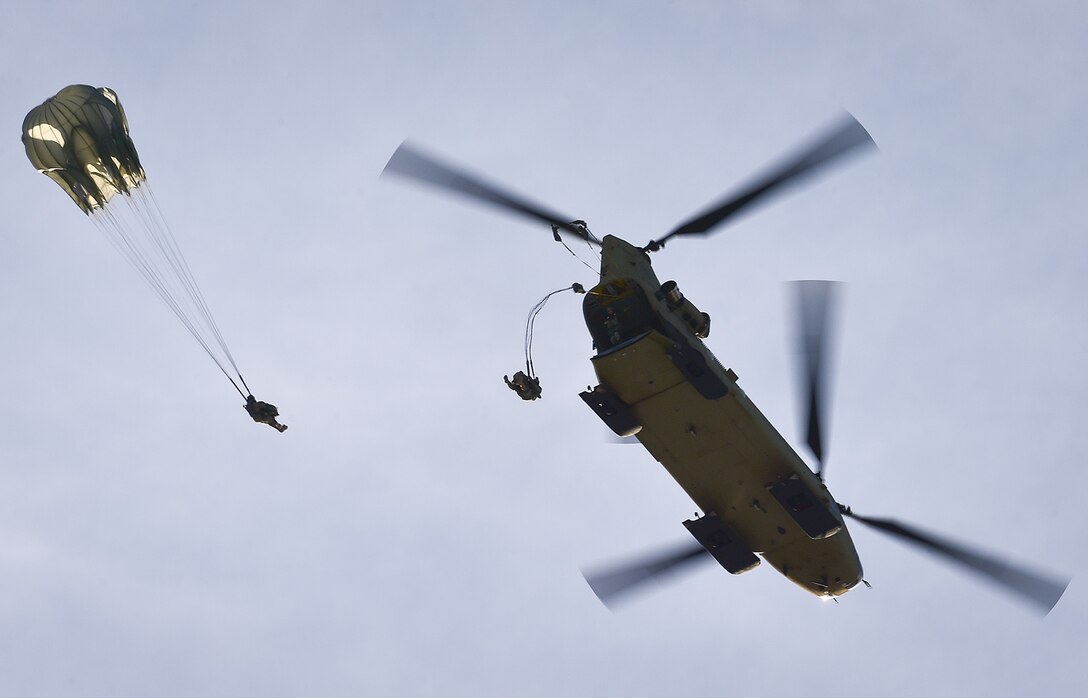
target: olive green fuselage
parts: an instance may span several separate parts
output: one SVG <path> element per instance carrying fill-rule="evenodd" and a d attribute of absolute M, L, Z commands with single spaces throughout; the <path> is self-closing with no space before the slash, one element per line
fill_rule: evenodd
<path fill-rule="evenodd" d="M 662 464 L 705 514 L 715 514 L 755 553 L 801 587 L 819 596 L 838 596 L 862 580 L 862 568 L 851 537 L 828 490 L 738 386 L 736 373 L 721 365 L 699 337 L 706 336 L 710 320 L 670 286 L 663 288 L 652 269 L 647 252 L 609 235 L 603 240 L 600 284 L 587 294 L 584 310 L 597 352 L 592 361 L 601 386 L 624 402 L 639 427 L 636 436 L 651 455 Z M 816 537 L 804 531 L 796 515 L 768 489 L 789 480 L 811 506 L 820 507 L 838 523 Z"/>

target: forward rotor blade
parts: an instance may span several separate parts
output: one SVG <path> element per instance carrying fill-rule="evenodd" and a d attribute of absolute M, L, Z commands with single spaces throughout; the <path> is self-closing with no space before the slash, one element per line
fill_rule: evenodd
<path fill-rule="evenodd" d="M 703 558 L 710 559 L 709 552 L 701 545 L 688 544 L 682 548 L 646 557 L 619 565 L 590 572 L 583 571 L 583 576 L 602 603 L 611 608 L 624 597 L 641 586 L 653 581 L 658 581 L 689 563 Z"/>
<path fill-rule="evenodd" d="M 948 540 L 938 536 L 890 519 L 870 518 L 852 513 L 848 508 L 843 508 L 843 514 L 870 526 L 925 549 L 958 564 L 963 568 L 999 586 L 1020 598 L 1033 604 L 1045 615 L 1054 607 L 1064 592 L 1070 580 L 1050 577 L 1013 564 L 999 558 Z"/>
<path fill-rule="evenodd" d="M 807 443 L 817 462 L 816 474 L 822 481 L 825 462 L 827 415 L 827 388 L 829 384 L 829 338 L 834 332 L 833 321 L 839 283 L 828 281 L 799 281 L 794 283 L 798 316 L 799 342 L 802 376 L 802 402 L 805 412 L 803 416 Z"/>
<path fill-rule="evenodd" d="M 584 240 L 597 243 L 584 228 L 571 224 L 573 219 L 551 211 L 515 194 L 505 191 L 497 185 L 464 171 L 459 170 L 417 150 L 406 141 L 396 150 L 384 169 L 383 174 L 392 173 L 427 183 L 435 187 L 467 196 L 546 223 Z"/>
<path fill-rule="evenodd" d="M 861 147 L 875 147 L 875 143 L 861 124 L 851 114 L 846 114 L 842 121 L 811 144 L 755 179 L 747 186 L 717 202 L 708 209 L 680 225 L 662 238 L 650 244 L 650 248 L 655 249 L 676 235 L 706 235 L 713 229 L 753 205 L 765 200 L 771 195 L 780 193 L 790 185 L 794 185 L 836 159 Z"/>

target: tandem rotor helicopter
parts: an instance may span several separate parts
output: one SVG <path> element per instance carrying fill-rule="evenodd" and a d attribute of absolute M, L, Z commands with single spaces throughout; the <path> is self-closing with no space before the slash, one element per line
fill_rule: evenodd
<path fill-rule="evenodd" d="M 607 606 L 644 584 L 697 560 L 714 559 L 732 575 L 750 571 L 764 560 L 797 585 L 819 597 L 836 598 L 864 581 L 861 563 L 845 521 L 846 517 L 915 545 L 990 581 L 1047 614 L 1061 598 L 1069 581 L 1041 574 L 895 520 L 863 516 L 836 502 L 824 483 L 825 345 L 834 287 L 831 282 L 798 282 L 808 445 L 818 466 L 814 473 L 738 386 L 734 370 L 722 366 L 703 341 L 709 336 L 710 317 L 685 297 L 674 281 L 659 282 L 648 257 L 674 238 L 707 236 L 738 214 L 802 181 L 831 163 L 875 146 L 867 131 L 848 114 L 841 122 L 746 185 L 641 248 L 610 234 L 598 240 L 583 222 L 563 216 L 403 143 L 392 156 L 383 172 L 403 176 L 549 224 L 558 241 L 562 233 L 600 248 L 600 283 L 586 292 L 582 310 L 597 354 L 591 359 L 599 384 L 581 393 L 581 398 L 617 436 L 633 436 L 661 463 L 704 513 L 683 523 L 696 541 L 683 547 L 586 574 L 587 582 Z M 539 397 L 539 384 L 532 375 L 530 358 L 529 375 L 516 374 L 514 387 L 525 400 Z"/>

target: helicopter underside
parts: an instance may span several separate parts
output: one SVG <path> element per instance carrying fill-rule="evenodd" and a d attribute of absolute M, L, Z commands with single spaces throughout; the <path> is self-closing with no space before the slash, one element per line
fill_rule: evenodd
<path fill-rule="evenodd" d="M 802 179 L 847 155 L 875 146 L 866 129 L 849 114 L 836 127 L 646 245 L 639 248 L 611 234 L 599 240 L 584 224 L 402 143 L 383 170 L 550 225 L 557 241 L 562 233 L 601 249 L 600 282 L 587 293 L 582 309 L 598 355 L 593 362 L 602 384 L 581 394 L 585 402 L 618 434 L 634 434 L 703 509 L 704 516 L 686 524 L 700 545 L 586 577 L 604 603 L 707 552 L 735 574 L 755 565 L 755 551 L 793 581 L 820 597 L 840 595 L 861 580 L 861 566 L 843 519 L 844 515 L 987 579 L 1048 613 L 1062 596 L 1070 580 L 1038 573 L 892 519 L 863 516 L 836 505 L 823 485 L 737 386 L 735 373 L 723 367 L 700 340 L 709 336 L 710 317 L 684 297 L 674 280 L 659 282 L 648 257 L 674 238 L 706 236 L 752 206 L 782 193 Z M 810 281 L 800 285 L 801 350 L 807 369 L 802 384 L 807 396 L 806 442 L 821 475 L 824 471 L 824 357 L 832 294 L 829 282 Z"/>
<path fill-rule="evenodd" d="M 839 596 L 861 581 L 862 570 L 854 545 L 827 490 L 736 384 L 736 375 L 715 364 L 705 366 L 725 388 L 725 395 L 710 400 L 675 359 L 685 349 L 655 329 L 597 355 L 592 360 L 603 390 L 614 397 L 638 427 L 636 436 L 646 449 L 664 466 L 706 515 L 715 515 L 737 535 L 746 546 L 800 586 L 819 596 Z M 820 515 L 806 521 L 804 512 Z"/>

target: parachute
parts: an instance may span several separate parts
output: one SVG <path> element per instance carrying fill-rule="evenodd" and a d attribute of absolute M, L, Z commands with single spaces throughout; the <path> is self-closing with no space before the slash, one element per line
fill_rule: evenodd
<path fill-rule="evenodd" d="M 54 97 L 29 112 L 24 120 L 22 138 L 29 159 L 34 166 L 59 184 L 85 213 L 101 208 L 117 193 L 129 193 L 146 179 L 134 146 L 129 136 L 127 120 L 116 94 L 108 88 L 96 88 L 86 85 L 72 85 L 63 89 Z"/>
<path fill-rule="evenodd" d="M 57 183 L 163 300 L 244 398 L 250 392 L 147 182 L 139 157 L 129 134 L 127 117 L 114 90 L 84 85 L 70 85 L 29 112 L 23 122 L 22 137 L 27 156 L 34 167 Z"/>

